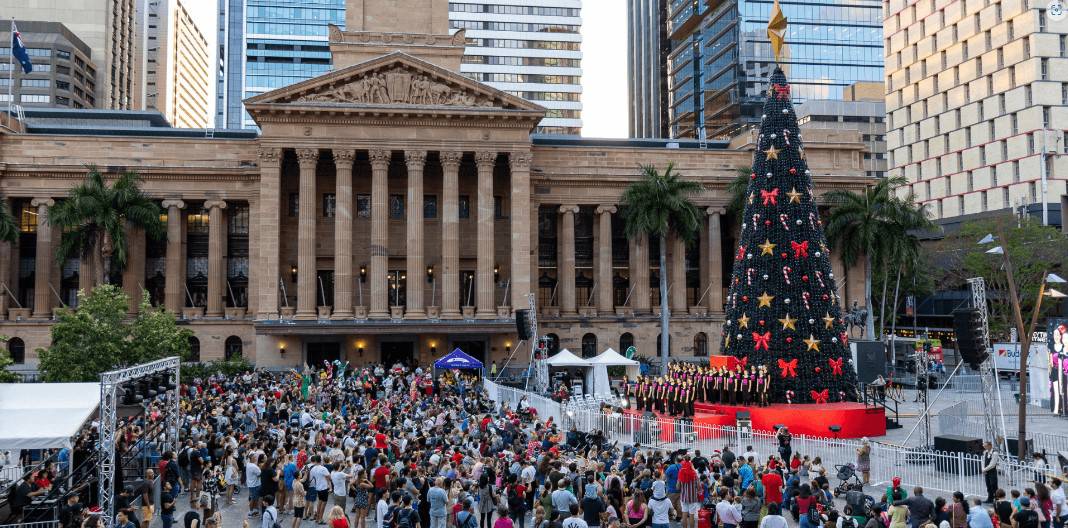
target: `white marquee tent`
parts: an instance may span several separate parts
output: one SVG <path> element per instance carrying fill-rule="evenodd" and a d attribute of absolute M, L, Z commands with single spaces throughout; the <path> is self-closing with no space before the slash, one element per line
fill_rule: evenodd
<path fill-rule="evenodd" d="M 620 354 L 610 347 L 603 352 L 589 361 L 593 368 L 588 371 L 587 376 L 587 385 L 592 388 L 592 394 L 607 394 L 611 392 L 611 388 L 607 370 L 608 366 L 622 366 L 626 367 L 627 376 L 633 380 L 638 374 L 639 362 L 625 357 Z"/>
<path fill-rule="evenodd" d="M 83 425 L 96 413 L 100 399 L 100 383 L 16 383 L 12 384 L 0 384 L 0 450 L 41 449 L 71 447 L 72 438 L 76 436 Z"/>
<path fill-rule="evenodd" d="M 590 361 L 579 357 L 574 354 L 567 349 L 563 349 L 546 360 L 546 364 L 551 367 L 591 367 Z"/>

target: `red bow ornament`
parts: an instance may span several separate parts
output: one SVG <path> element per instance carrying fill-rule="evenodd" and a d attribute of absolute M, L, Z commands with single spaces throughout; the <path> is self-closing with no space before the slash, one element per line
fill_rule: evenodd
<path fill-rule="evenodd" d="M 828 360 L 829 364 L 832 369 L 832 374 L 838 376 L 843 374 L 842 368 L 843 366 L 844 360 L 841 356 L 837 360 L 833 359 Z"/>
<path fill-rule="evenodd" d="M 823 389 L 822 391 L 818 392 L 814 390 L 810 391 L 810 395 L 817 404 L 827 403 L 829 399 L 829 389 Z"/>
<path fill-rule="evenodd" d="M 777 205 L 777 199 L 779 192 L 779 188 L 775 188 L 770 191 L 764 190 L 760 191 L 762 200 L 764 206 L 771 205 Z"/>
<path fill-rule="evenodd" d="M 790 86 L 786 84 L 773 84 L 772 87 L 775 92 L 775 96 L 779 99 L 784 100 L 789 99 L 790 95 Z"/>
<path fill-rule="evenodd" d="M 808 257 L 808 250 L 809 242 L 806 240 L 800 243 L 795 241 L 791 241 L 791 246 L 794 252 L 794 258 Z"/>
<path fill-rule="evenodd" d="M 757 332 L 753 332 L 752 335 L 755 343 L 754 346 L 754 350 L 760 350 L 762 347 L 765 351 L 769 351 L 769 343 L 771 335 L 770 331 L 761 334 Z"/>
<path fill-rule="evenodd" d="M 746 247 L 744 246 L 739 246 L 738 251 L 736 256 L 736 260 L 741 260 L 745 257 L 746 251 Z"/>
<path fill-rule="evenodd" d="M 798 359 L 795 358 L 788 362 L 782 359 L 778 359 L 778 366 L 781 370 L 781 377 L 785 378 L 790 377 L 797 377 L 797 371 Z"/>

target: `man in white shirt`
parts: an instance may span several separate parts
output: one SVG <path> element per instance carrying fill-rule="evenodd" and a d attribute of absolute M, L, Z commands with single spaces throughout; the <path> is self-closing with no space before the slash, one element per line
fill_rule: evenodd
<path fill-rule="evenodd" d="M 583 518 L 579 512 L 579 506 L 576 504 L 572 504 L 569 510 L 571 516 L 564 520 L 562 524 L 563 528 L 589 528 L 588 523 Z"/>
<path fill-rule="evenodd" d="M 385 517 L 389 509 L 389 503 L 387 500 L 387 494 L 383 493 L 376 504 L 376 526 L 379 528 L 383 528 Z"/>
<path fill-rule="evenodd" d="M 740 525 L 742 518 L 738 507 L 727 500 L 727 492 L 726 488 L 722 488 L 719 492 L 720 501 L 716 504 L 716 515 L 719 520 L 720 525 L 724 528 L 734 528 Z"/>
<path fill-rule="evenodd" d="M 258 455 L 252 454 L 249 458 L 246 464 L 246 485 L 249 490 L 249 511 L 248 516 L 253 517 L 258 512 L 259 506 L 259 492 L 261 483 L 260 479 L 261 471 L 257 463 L 259 459 Z"/>
<path fill-rule="evenodd" d="M 1068 501 L 1066 501 L 1066 495 L 1064 486 L 1059 478 L 1054 477 L 1050 481 L 1050 497 L 1053 505 L 1052 509 L 1053 525 L 1056 528 L 1064 528 L 1068 523 Z"/>
<path fill-rule="evenodd" d="M 318 454 L 312 457 L 312 466 L 309 471 L 309 475 L 311 482 L 311 486 L 316 492 L 316 497 L 317 501 L 315 518 L 317 522 L 321 522 L 324 514 L 326 503 L 329 498 L 330 486 L 330 472 L 326 467 L 321 464 L 321 458 Z"/>

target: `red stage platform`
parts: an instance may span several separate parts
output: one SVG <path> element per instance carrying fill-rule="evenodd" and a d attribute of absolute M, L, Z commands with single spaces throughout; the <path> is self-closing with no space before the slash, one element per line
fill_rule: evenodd
<path fill-rule="evenodd" d="M 699 426 L 735 426 L 737 411 L 749 411 L 753 429 L 760 431 L 773 431 L 776 424 L 786 425 L 794 436 L 800 434 L 823 437 L 833 437 L 829 425 L 840 425 L 842 429 L 838 434 L 838 438 L 853 438 L 881 436 L 886 434 L 886 419 L 882 408 L 868 407 L 858 403 L 798 404 L 777 404 L 766 407 L 751 407 L 700 403 L 696 403 L 693 421 L 699 439 L 714 438 L 718 430 Z M 676 417 L 657 414 L 660 424 L 660 440 L 666 443 L 675 441 L 673 421 Z M 631 409 L 623 411 L 630 416 L 638 416 L 644 413 Z"/>

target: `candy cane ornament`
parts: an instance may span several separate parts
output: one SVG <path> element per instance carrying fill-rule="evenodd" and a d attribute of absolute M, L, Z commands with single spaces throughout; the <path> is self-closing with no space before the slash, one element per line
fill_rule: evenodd
<path fill-rule="evenodd" d="M 753 228 L 756 229 L 758 228 L 758 223 L 760 216 L 759 212 L 752 215 L 753 224 Z"/>
<path fill-rule="evenodd" d="M 779 216 L 780 222 L 784 229 L 784 230 L 789 231 L 789 227 L 787 221 L 789 217 L 787 213 L 781 213 Z"/>
<path fill-rule="evenodd" d="M 787 285 L 791 285 L 790 274 L 792 272 L 792 268 L 789 266 L 784 266 L 782 269 L 784 278 Z"/>
<path fill-rule="evenodd" d="M 806 310 L 810 310 L 809 298 L 810 300 L 810 293 L 806 291 L 802 292 L 802 296 L 803 302 L 804 305 Z"/>
<path fill-rule="evenodd" d="M 825 284 L 823 280 L 822 273 L 821 271 L 816 271 L 815 274 L 819 283 L 821 287 L 822 288 L 826 288 Z"/>
<path fill-rule="evenodd" d="M 746 271 L 746 277 L 747 285 L 751 286 L 752 284 L 752 276 L 755 270 L 754 268 L 748 268 Z"/>
<path fill-rule="evenodd" d="M 809 214 L 809 220 L 811 229 L 816 230 L 816 224 L 815 213 L 811 212 Z"/>

